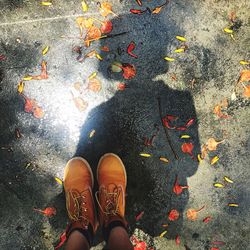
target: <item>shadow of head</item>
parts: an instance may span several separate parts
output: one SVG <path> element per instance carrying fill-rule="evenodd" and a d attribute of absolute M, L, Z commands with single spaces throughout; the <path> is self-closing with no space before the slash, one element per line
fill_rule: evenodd
<path fill-rule="evenodd" d="M 191 94 L 187 91 L 174 90 L 168 86 L 169 80 L 162 81 L 155 78 L 168 72 L 168 64 L 163 59 L 174 37 L 182 32 L 167 18 L 167 9 L 164 9 L 160 15 L 147 14 L 143 15 L 123 15 L 112 20 L 113 26 L 113 34 L 124 32 L 128 33 L 111 38 L 102 39 L 98 47 L 105 46 L 109 47 L 109 52 L 99 52 L 104 59 L 98 65 L 99 72 L 104 76 L 103 83 L 103 96 L 109 92 L 112 96 L 109 100 L 94 108 L 89 114 L 88 118 L 82 128 L 79 143 L 75 154 L 82 156 L 88 160 L 92 166 L 94 174 L 99 160 L 104 153 L 111 152 L 118 154 L 125 163 L 128 179 L 126 204 L 127 218 L 131 228 L 139 227 L 154 237 L 164 230 L 161 225 L 169 223 L 168 237 L 175 237 L 182 227 L 182 217 L 177 221 L 169 222 L 167 214 L 172 209 L 177 209 L 181 214 L 184 210 L 188 200 L 188 191 L 186 190 L 180 195 L 175 195 L 172 190 L 177 174 L 179 183 L 183 185 L 187 185 L 187 177 L 191 176 L 196 172 L 198 164 L 188 155 L 181 152 L 181 146 L 184 141 L 179 137 L 183 134 L 189 134 L 192 138 L 188 140 L 195 144 L 194 155 L 198 155 L 199 147 L 198 128 L 195 110 Z M 179 117 L 178 126 L 184 125 L 190 118 L 194 118 L 196 122 L 186 131 L 169 130 L 168 132 L 175 150 L 179 156 L 179 160 L 175 159 L 167 141 L 165 133 L 162 127 L 158 103 L 158 97 L 161 101 L 163 116 L 171 114 Z M 109 68 L 110 64 L 115 61 L 123 63 L 129 63 L 135 65 L 137 72 L 135 78 L 128 80 L 122 79 L 122 73 L 110 73 Z M 137 46 L 133 52 L 138 56 L 137 60 L 126 53 L 128 44 L 133 40 Z M 144 146 L 144 137 L 150 138 L 157 130 L 159 126 L 159 131 L 152 146 Z M 116 84 L 120 81 L 126 82 L 128 87 L 123 91 L 114 91 Z M 142 152 L 149 153 L 153 156 L 149 158 L 143 158 L 138 154 Z M 135 216 L 143 210 L 144 216 L 136 223 Z M 166 164 L 158 159 L 162 156 L 168 158 L 170 163 Z M 96 132 L 93 137 L 89 139 L 89 132 L 95 128 Z"/>

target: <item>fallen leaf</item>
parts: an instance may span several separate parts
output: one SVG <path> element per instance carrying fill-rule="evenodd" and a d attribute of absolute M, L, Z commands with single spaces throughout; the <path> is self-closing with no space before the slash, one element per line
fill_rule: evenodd
<path fill-rule="evenodd" d="M 170 121 L 165 117 L 166 118 L 162 118 L 163 125 L 169 129 L 174 129 L 177 127 L 170 125 Z"/>
<path fill-rule="evenodd" d="M 164 57 L 165 60 L 171 62 L 175 61 L 175 58 L 168 57 Z"/>
<path fill-rule="evenodd" d="M 167 227 L 170 225 L 166 224 L 162 224 L 162 227 L 166 228 Z"/>
<path fill-rule="evenodd" d="M 80 36 L 82 36 L 83 30 L 84 29 L 88 29 L 92 27 L 94 22 L 94 20 L 95 19 L 91 18 L 77 17 L 76 22 L 79 27 L 80 31 Z"/>
<path fill-rule="evenodd" d="M 142 1 L 140 0 L 136 0 L 137 4 L 140 6 L 142 6 Z"/>
<path fill-rule="evenodd" d="M 138 15 L 145 13 L 147 10 L 148 9 L 144 10 L 134 9 L 130 9 L 130 12 L 133 14 L 140 14 Z"/>
<path fill-rule="evenodd" d="M 211 247 L 210 250 L 221 250 L 219 248 L 215 247 Z"/>
<path fill-rule="evenodd" d="M 168 215 L 168 219 L 171 221 L 174 221 L 178 219 L 180 215 L 178 211 L 176 209 L 172 209 L 169 213 Z"/>
<path fill-rule="evenodd" d="M 115 73 L 118 73 L 122 71 L 122 63 L 117 61 L 114 61 L 111 65 L 111 71 Z"/>
<path fill-rule="evenodd" d="M 94 79 L 97 75 L 97 72 L 93 72 L 88 78 L 88 80 Z"/>
<path fill-rule="evenodd" d="M 144 211 L 143 211 L 139 213 L 135 218 L 136 221 L 139 221 L 142 217 L 144 215 Z"/>
<path fill-rule="evenodd" d="M 52 217 L 52 216 L 56 215 L 56 209 L 53 207 L 48 207 L 43 210 L 38 209 L 34 208 L 32 209 L 35 211 L 43 214 L 48 217 Z"/>
<path fill-rule="evenodd" d="M 59 178 L 57 177 L 54 178 L 55 180 L 58 184 L 63 185 L 63 181 Z"/>
<path fill-rule="evenodd" d="M 176 176 L 175 182 L 173 187 L 173 191 L 176 195 L 180 195 L 183 191 L 183 189 L 187 189 L 190 187 L 188 186 L 183 186 L 179 185 L 178 180 L 178 176 Z"/>
<path fill-rule="evenodd" d="M 54 250 L 58 250 L 65 242 L 67 238 L 66 235 L 66 231 L 64 231 L 60 236 L 60 240 L 58 244 L 56 245 L 58 246 L 55 246 Z"/>
<path fill-rule="evenodd" d="M 242 97 L 246 97 L 249 98 L 250 96 L 250 85 L 246 86 L 244 86 L 244 91 L 242 95 L 244 96 Z"/>
<path fill-rule="evenodd" d="M 134 65 L 126 63 L 127 64 L 122 64 L 123 76 L 126 79 L 131 79 L 135 77 L 136 75 L 136 69 Z"/>
<path fill-rule="evenodd" d="M 19 129 L 17 128 L 15 128 L 15 135 L 16 139 L 20 139 L 22 136 Z"/>
<path fill-rule="evenodd" d="M 250 81 L 250 70 L 242 70 L 240 74 L 240 77 L 238 82 L 241 83 L 242 82 L 246 82 Z"/>
<path fill-rule="evenodd" d="M 100 38 L 102 34 L 100 29 L 97 27 L 93 25 L 88 29 L 85 39 L 85 46 L 87 47 L 91 46 L 90 45 L 91 40 L 96 40 Z"/>
<path fill-rule="evenodd" d="M 101 90 L 102 86 L 100 80 L 96 79 L 98 78 L 92 78 L 94 79 L 90 79 L 88 85 L 88 89 L 94 92 L 99 92 Z"/>
<path fill-rule="evenodd" d="M 49 50 L 49 46 L 46 46 L 42 51 L 42 55 L 46 55 Z"/>
<path fill-rule="evenodd" d="M 147 250 L 147 246 L 146 242 L 140 242 L 135 245 L 137 246 L 134 246 L 133 250 Z"/>
<path fill-rule="evenodd" d="M 175 49 L 174 52 L 176 53 L 180 53 L 185 52 L 185 49 L 183 48 L 178 48 L 180 49 Z"/>
<path fill-rule="evenodd" d="M 224 32 L 230 34 L 234 33 L 233 32 L 233 30 L 228 28 L 224 28 Z"/>
<path fill-rule="evenodd" d="M 207 142 L 207 149 L 210 151 L 214 151 L 216 150 L 218 145 L 224 142 L 224 140 L 220 141 L 217 141 L 213 138 L 209 138 Z"/>
<path fill-rule="evenodd" d="M 240 205 L 237 203 L 228 203 L 228 206 L 231 207 L 238 207 Z"/>
<path fill-rule="evenodd" d="M 107 2 L 102 2 L 104 3 L 101 3 L 99 10 L 100 10 L 100 14 L 104 17 L 109 16 L 107 15 L 112 14 L 116 16 L 117 16 L 112 10 L 112 6 L 111 4 Z"/>
<path fill-rule="evenodd" d="M 42 0 L 41 5 L 46 6 L 51 6 L 53 4 L 51 2 L 47 1 L 43 1 Z"/>
<path fill-rule="evenodd" d="M 127 87 L 125 83 L 118 83 L 117 88 L 117 89 L 122 91 L 126 89 L 126 87 Z"/>
<path fill-rule="evenodd" d="M 240 62 L 241 65 L 250 65 L 250 61 L 246 61 L 242 60 Z"/>
<path fill-rule="evenodd" d="M 219 160 L 219 157 L 217 156 L 215 156 L 211 159 L 210 164 L 213 165 Z"/>
<path fill-rule="evenodd" d="M 94 129 L 90 131 L 92 132 L 89 133 L 89 138 L 92 138 L 95 134 L 96 131 Z"/>
<path fill-rule="evenodd" d="M 176 39 L 180 40 L 178 41 L 186 42 L 187 41 L 185 37 L 180 36 L 176 36 Z"/>
<path fill-rule="evenodd" d="M 190 119 L 186 122 L 185 127 L 187 127 L 187 128 L 194 124 L 195 120 L 193 117 L 192 119 Z"/>
<path fill-rule="evenodd" d="M 25 105 L 24 108 L 25 112 L 29 113 L 32 112 L 34 103 L 35 102 L 24 95 L 22 94 L 23 97 L 25 101 Z"/>
<path fill-rule="evenodd" d="M 140 153 L 140 156 L 145 157 L 151 157 L 151 154 L 145 153 Z"/>
<path fill-rule="evenodd" d="M 213 112 L 215 114 L 220 118 L 229 118 L 229 116 L 225 114 L 222 113 L 221 109 L 221 105 L 219 104 L 215 106 Z"/>
<path fill-rule="evenodd" d="M 83 98 L 78 97 L 74 97 L 73 100 L 75 104 L 75 105 L 78 109 L 78 110 L 82 112 L 82 111 L 86 110 L 86 109 L 88 105 L 89 104 L 82 99 Z"/>
<path fill-rule="evenodd" d="M 214 183 L 213 186 L 219 188 L 223 188 L 225 186 L 223 184 L 219 183 Z"/>
<path fill-rule="evenodd" d="M 25 84 L 23 83 L 25 82 L 20 81 L 18 85 L 17 90 L 20 94 L 23 92 Z"/>
<path fill-rule="evenodd" d="M 162 161 L 166 163 L 169 163 L 169 160 L 168 159 L 164 157 L 163 157 L 158 158 Z"/>
<path fill-rule="evenodd" d="M 44 117 L 44 112 L 41 107 L 39 107 L 36 103 L 33 108 L 33 116 L 36 118 L 40 119 Z"/>
<path fill-rule="evenodd" d="M 113 28 L 112 22 L 108 20 L 109 21 L 106 21 L 102 22 L 102 25 L 100 29 L 103 34 L 107 34 L 111 32 Z"/>
<path fill-rule="evenodd" d="M 127 48 L 127 53 L 131 56 L 135 58 L 137 58 L 139 57 L 132 52 L 135 48 L 136 44 L 132 41 L 132 43 L 131 41 Z"/>
<path fill-rule="evenodd" d="M 201 158 L 204 159 L 205 159 L 208 153 L 207 145 L 204 144 L 202 147 L 201 152 Z"/>
<path fill-rule="evenodd" d="M 176 245 L 180 245 L 180 236 L 178 234 L 175 239 L 175 241 Z"/>
<path fill-rule="evenodd" d="M 203 219 L 204 224 L 205 223 L 207 223 L 212 220 L 212 217 L 210 216 L 206 217 Z"/>
<path fill-rule="evenodd" d="M 201 154 L 198 154 L 197 157 L 198 162 L 202 162 L 203 158 L 202 159 Z"/>
<path fill-rule="evenodd" d="M 27 81 L 32 80 L 32 76 L 27 76 L 23 77 L 23 80 Z"/>
<path fill-rule="evenodd" d="M 167 232 L 166 230 L 162 232 L 162 233 L 158 236 L 162 238 Z"/>
<path fill-rule="evenodd" d="M 185 143 L 183 144 L 182 144 L 181 148 L 184 154 L 185 153 L 186 153 L 190 155 L 191 156 L 193 156 L 193 151 L 192 153 L 194 146 L 192 143 Z"/>
<path fill-rule="evenodd" d="M 157 7 L 152 10 L 153 15 L 154 14 L 156 14 L 160 13 L 161 10 L 163 6 L 159 6 L 161 7 Z"/>
<path fill-rule="evenodd" d="M 187 212 L 187 218 L 192 221 L 195 221 L 198 217 L 198 212 L 199 212 L 205 208 L 205 206 L 204 206 L 199 209 L 198 210 L 194 209 L 188 209 Z"/>
<path fill-rule="evenodd" d="M 83 12 L 87 12 L 88 10 L 88 6 L 85 0 L 81 0 L 83 1 L 81 3 Z"/>
<path fill-rule="evenodd" d="M 229 183 L 234 183 L 233 180 L 232 181 L 229 177 L 225 176 L 224 175 L 224 180 Z"/>
<path fill-rule="evenodd" d="M 76 82 L 75 84 L 74 82 L 74 88 L 78 91 L 82 90 L 81 89 L 81 83 L 80 82 Z"/>
<path fill-rule="evenodd" d="M 109 52 L 110 51 L 109 47 L 105 46 L 101 46 L 103 47 L 100 47 L 100 51 L 101 50 L 105 52 Z"/>
<path fill-rule="evenodd" d="M 188 139 L 192 137 L 189 135 L 181 135 L 180 138 L 183 139 Z"/>
<path fill-rule="evenodd" d="M 47 65 L 46 61 L 43 60 L 41 64 L 41 74 L 39 75 L 31 76 L 32 78 L 32 80 L 39 80 L 48 79 L 47 66 Z"/>

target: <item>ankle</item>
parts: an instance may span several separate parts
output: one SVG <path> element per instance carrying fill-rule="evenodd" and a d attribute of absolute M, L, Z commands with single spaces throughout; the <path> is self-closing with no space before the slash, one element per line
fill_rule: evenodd
<path fill-rule="evenodd" d="M 106 224 L 104 225 L 103 226 L 103 235 L 106 242 L 108 242 L 108 240 L 112 231 L 114 231 L 115 228 L 123 228 L 126 233 L 127 233 L 127 224 L 125 220 L 120 218 L 121 217 L 117 217 L 116 219 L 114 218 Z"/>

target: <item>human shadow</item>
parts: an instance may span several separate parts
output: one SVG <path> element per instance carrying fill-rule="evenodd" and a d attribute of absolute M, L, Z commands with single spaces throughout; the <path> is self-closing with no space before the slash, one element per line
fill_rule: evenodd
<path fill-rule="evenodd" d="M 184 134 L 188 134 L 191 138 L 186 140 L 194 144 L 194 155 L 196 156 L 200 149 L 197 118 L 192 96 L 189 91 L 173 89 L 168 86 L 169 79 L 159 80 L 155 78 L 168 72 L 168 63 L 162 59 L 167 53 L 167 49 L 175 36 L 182 33 L 180 28 L 167 19 L 167 7 L 158 15 L 147 13 L 143 15 L 125 15 L 112 19 L 113 27 L 113 34 L 127 31 L 128 33 L 108 39 L 101 40 L 99 46 L 109 46 L 110 52 L 99 51 L 104 60 L 99 63 L 99 71 L 104 77 L 102 94 L 104 99 L 114 88 L 118 81 L 125 81 L 122 77 L 122 73 L 112 73 L 109 69 L 110 64 L 114 61 L 134 64 L 137 70 L 137 74 L 135 78 L 126 81 L 127 88 L 123 91 L 116 91 L 112 98 L 93 109 L 82 127 L 79 141 L 75 155 L 84 157 L 89 161 L 95 174 L 98 161 L 103 154 L 110 152 L 118 154 L 124 162 L 127 172 L 128 181 L 126 203 L 126 214 L 131 230 L 138 227 L 153 236 L 158 236 L 164 229 L 161 224 L 169 224 L 167 237 L 172 238 L 180 233 L 183 221 L 182 214 L 190 197 L 187 189 L 177 196 L 173 191 L 173 187 L 177 174 L 179 183 L 183 186 L 187 185 L 187 178 L 195 174 L 198 166 L 198 162 L 182 152 L 181 147 L 185 140 L 179 137 Z M 158 98 L 161 102 L 163 115 L 169 114 L 179 117 L 177 121 L 179 127 L 184 124 L 192 117 L 196 122 L 185 131 L 168 130 L 171 141 L 179 159 L 175 159 L 167 140 L 166 135 L 162 126 L 159 111 Z M 130 57 L 126 52 L 126 48 L 131 41 L 135 41 L 136 47 L 134 53 L 138 55 L 138 59 Z M 168 212 L 172 209 L 177 209 L 180 213 L 180 218 L 172 222 L 168 220 Z M 150 138 L 155 133 L 159 129 L 152 146 L 144 146 L 144 137 Z M 137 222 L 134 217 L 144 210 L 142 218 Z M 140 156 L 141 152 L 152 154 L 148 159 Z M 170 160 L 168 164 L 158 159 L 162 156 Z M 89 138 L 89 133 L 93 128 L 96 132 L 93 137 Z"/>

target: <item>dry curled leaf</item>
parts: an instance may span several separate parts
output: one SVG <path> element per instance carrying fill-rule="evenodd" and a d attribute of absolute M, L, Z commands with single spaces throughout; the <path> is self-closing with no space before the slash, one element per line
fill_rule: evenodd
<path fill-rule="evenodd" d="M 131 56 L 135 58 L 137 58 L 139 57 L 132 52 L 135 48 L 136 44 L 132 41 L 132 43 L 131 41 L 127 48 L 127 53 Z"/>
<path fill-rule="evenodd" d="M 32 78 L 29 80 L 39 80 L 48 79 L 47 66 L 47 65 L 46 61 L 43 60 L 41 64 L 41 74 L 39 75 L 31 76 L 27 76 L 27 78 L 30 77 Z"/>
<path fill-rule="evenodd" d="M 123 76 L 126 79 L 131 79 L 135 77 L 136 73 L 136 69 L 134 65 L 130 64 L 126 63 L 128 64 L 122 64 Z"/>
<path fill-rule="evenodd" d="M 196 220 L 198 217 L 198 213 L 206 207 L 204 206 L 199 209 L 198 210 L 194 209 L 188 209 L 187 212 L 187 218 L 192 221 Z"/>
<path fill-rule="evenodd" d="M 88 30 L 87 34 L 85 38 L 85 46 L 88 47 L 90 46 L 90 43 L 91 41 L 99 39 L 101 36 L 101 30 L 97 27 L 93 25 L 94 26 L 91 26 Z"/>
<path fill-rule="evenodd" d="M 107 2 L 102 2 L 104 3 L 101 3 L 99 10 L 100 8 L 100 14 L 104 17 L 109 16 L 107 15 L 112 14 L 116 16 L 117 16 L 112 10 L 112 6 L 111 4 Z"/>
<path fill-rule="evenodd" d="M 242 82 L 246 82 L 250 81 L 250 70 L 242 70 L 240 74 L 240 77 L 238 82 L 241 83 Z"/>
<path fill-rule="evenodd" d="M 102 88 L 100 80 L 97 79 L 97 78 L 93 78 L 89 80 L 88 85 L 88 89 L 94 92 L 99 92 L 101 89 Z"/>
<path fill-rule="evenodd" d="M 79 97 L 73 97 L 73 100 L 75 105 L 78 109 L 78 110 L 82 112 L 82 111 L 86 110 L 86 109 L 88 105 L 88 103 L 81 98 Z"/>
<path fill-rule="evenodd" d="M 169 213 L 168 215 L 168 219 L 171 221 L 174 221 L 178 219 L 180 215 L 178 211 L 176 209 L 172 209 Z"/>
<path fill-rule="evenodd" d="M 39 107 L 36 103 L 33 108 L 33 116 L 36 118 L 40 119 L 44 117 L 44 112 L 41 107 Z"/>
<path fill-rule="evenodd" d="M 231 117 L 229 116 L 228 115 L 223 113 L 221 110 L 222 106 L 219 104 L 215 106 L 213 112 L 215 114 L 220 118 L 226 118 L 224 119 Z"/>
<path fill-rule="evenodd" d="M 224 142 L 224 140 L 220 141 L 217 141 L 213 138 L 209 138 L 207 142 L 207 149 L 210 151 L 214 151 L 216 150 L 218 145 Z"/>
<path fill-rule="evenodd" d="M 249 98 L 250 96 L 250 85 L 246 86 L 244 86 L 244 91 L 242 95 L 243 95 L 243 97 Z"/>
<path fill-rule="evenodd" d="M 187 189 L 190 187 L 188 186 L 183 186 L 179 185 L 178 180 L 178 176 L 176 176 L 175 183 L 174 184 L 173 191 L 176 195 L 180 195 L 183 191 L 183 189 Z"/>
<path fill-rule="evenodd" d="M 25 105 L 24 108 L 25 112 L 29 113 L 32 112 L 34 103 L 35 102 L 31 99 L 30 99 L 24 95 L 22 93 L 22 97 L 23 97 L 25 101 Z"/>

